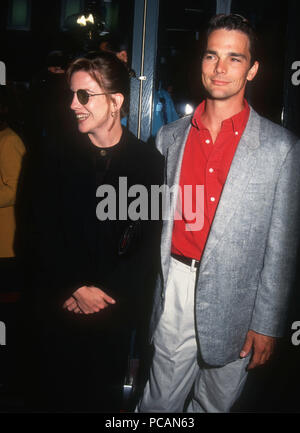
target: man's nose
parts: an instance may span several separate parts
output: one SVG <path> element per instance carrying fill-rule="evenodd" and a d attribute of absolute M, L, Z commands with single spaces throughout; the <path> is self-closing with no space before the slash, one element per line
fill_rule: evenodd
<path fill-rule="evenodd" d="M 216 63 L 215 68 L 215 72 L 218 74 L 224 74 L 226 71 L 226 64 L 224 60 L 220 59 L 218 59 L 218 61 Z"/>

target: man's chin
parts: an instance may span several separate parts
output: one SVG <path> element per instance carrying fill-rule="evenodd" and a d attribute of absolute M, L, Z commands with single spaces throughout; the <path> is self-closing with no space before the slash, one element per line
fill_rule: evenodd
<path fill-rule="evenodd" d="M 217 100 L 227 100 L 229 99 L 234 95 L 230 94 L 226 94 L 218 92 L 209 92 L 207 93 L 207 97 L 208 99 Z"/>

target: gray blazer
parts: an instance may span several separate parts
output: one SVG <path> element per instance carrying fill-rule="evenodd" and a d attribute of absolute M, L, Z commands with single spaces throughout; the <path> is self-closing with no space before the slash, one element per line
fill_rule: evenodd
<path fill-rule="evenodd" d="M 284 332 L 288 300 L 293 281 L 299 232 L 300 166 L 300 141 L 285 129 L 260 116 L 251 108 L 249 119 L 236 151 L 218 206 L 202 258 L 196 287 L 195 302 L 196 326 L 202 358 L 210 365 L 224 365 L 239 358 L 248 329 L 270 336 L 281 336 Z M 183 154 L 190 127 L 191 117 L 186 117 L 161 128 L 157 136 L 157 147 L 166 158 L 165 183 L 170 187 L 179 182 Z M 169 268 L 174 212 L 171 212 L 170 218 L 164 221 L 161 244 L 161 271 L 157 283 L 151 325 L 152 337 L 164 307 L 164 300 Z"/>

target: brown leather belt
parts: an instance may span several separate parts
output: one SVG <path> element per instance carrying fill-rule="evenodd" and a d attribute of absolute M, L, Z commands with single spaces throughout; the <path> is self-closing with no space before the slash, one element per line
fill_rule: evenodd
<path fill-rule="evenodd" d="M 171 253 L 171 256 L 182 263 L 183 263 L 189 266 L 193 265 L 195 268 L 199 268 L 200 262 L 200 261 L 183 256 Z"/>

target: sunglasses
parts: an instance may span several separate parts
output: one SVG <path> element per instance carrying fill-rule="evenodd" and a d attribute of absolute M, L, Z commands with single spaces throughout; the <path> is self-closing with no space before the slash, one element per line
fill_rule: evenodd
<path fill-rule="evenodd" d="M 77 97 L 78 100 L 81 105 L 86 105 L 88 102 L 90 97 L 95 96 L 111 94 L 116 93 L 114 92 L 108 92 L 96 94 L 89 94 L 86 90 L 82 89 L 80 89 L 73 93 L 76 93 Z"/>

